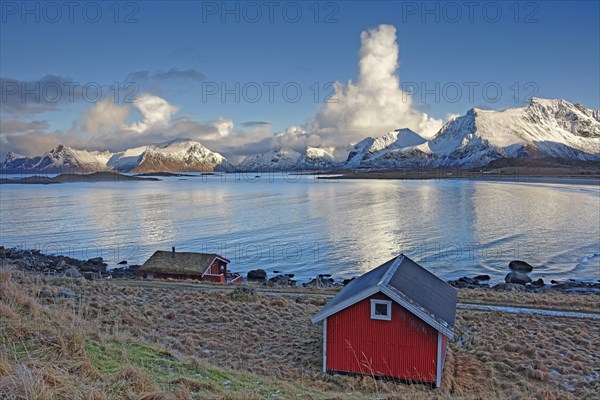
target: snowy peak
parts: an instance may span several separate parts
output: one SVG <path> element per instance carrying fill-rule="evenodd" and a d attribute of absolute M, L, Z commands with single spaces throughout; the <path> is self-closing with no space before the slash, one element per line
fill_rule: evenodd
<path fill-rule="evenodd" d="M 0 166 L 2 172 L 27 172 L 31 173 L 48 172 L 92 172 L 102 170 L 114 170 L 122 172 L 170 172 L 228 170 L 233 166 L 220 154 L 209 150 L 198 142 L 188 139 L 177 139 L 171 141 L 128 149 L 121 152 L 76 150 L 61 144 L 41 156 L 33 157 L 15 157 L 12 152 Z"/>
<path fill-rule="evenodd" d="M 348 156 L 347 162 L 347 166 L 352 167 L 359 167 L 365 165 L 376 164 L 376 160 L 394 157 L 393 153 L 401 151 L 404 149 L 424 144 L 426 140 L 415 132 L 407 128 L 391 131 L 380 137 L 376 138 L 369 137 L 356 144 Z"/>
<path fill-rule="evenodd" d="M 455 119 L 444 125 L 437 134 L 425 144 L 416 147 L 414 151 L 404 155 L 404 159 L 419 159 L 424 165 L 433 167 L 444 166 L 478 166 L 485 165 L 497 158 L 548 157 L 570 158 L 584 160 L 600 160 L 600 115 L 598 111 L 589 109 L 579 105 L 574 105 L 564 100 L 551 100 L 534 98 L 528 106 L 520 108 L 513 108 L 501 111 L 474 109 L 469 110 L 466 115 Z"/>
<path fill-rule="evenodd" d="M 294 169 L 297 164 L 301 154 L 289 148 L 279 148 L 266 152 L 252 155 L 245 157 L 243 161 L 238 166 L 239 169 L 247 171 L 256 170 L 256 171 L 263 170 L 289 170 Z"/>
<path fill-rule="evenodd" d="M 183 172 L 187 171 L 208 172 L 215 170 L 226 170 L 232 167 L 223 156 L 218 153 L 211 151 L 198 142 L 188 139 L 178 139 L 173 141 L 147 146 L 145 149 L 138 157 L 137 162 L 131 170 L 134 172 L 159 172 L 172 171 Z"/>
<path fill-rule="evenodd" d="M 369 149 L 369 153 L 375 153 L 382 150 L 392 150 L 407 147 L 416 146 L 424 143 L 427 141 L 418 134 L 410 129 L 406 128 L 402 129 L 399 129 L 389 132 L 381 137 L 375 139 Z"/>
<path fill-rule="evenodd" d="M 342 166 L 346 160 L 351 147 L 347 146 L 341 148 L 329 147 L 319 147 L 309 146 L 299 151 L 286 147 L 274 149 L 268 152 L 247 156 L 242 162 L 237 165 L 239 169 L 247 171 L 260 171 L 277 170 L 281 171 L 292 170 L 318 170 L 331 169 Z"/>
<path fill-rule="evenodd" d="M 12 152 L 8 152 L 6 155 L 6 157 L 5 162 L 9 162 L 15 160 L 26 158 L 25 156 Z"/>

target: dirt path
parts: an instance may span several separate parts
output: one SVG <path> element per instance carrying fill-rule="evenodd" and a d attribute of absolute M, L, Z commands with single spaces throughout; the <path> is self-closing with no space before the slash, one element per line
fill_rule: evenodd
<path fill-rule="evenodd" d="M 480 304 L 464 303 L 458 303 L 457 308 L 461 309 L 483 311 L 494 311 L 506 313 L 536 315 L 560 317 L 573 318 L 581 318 L 596 319 L 600 320 L 600 313 L 581 312 L 561 310 L 549 309 L 534 308 L 515 306 L 504 306 Z"/>

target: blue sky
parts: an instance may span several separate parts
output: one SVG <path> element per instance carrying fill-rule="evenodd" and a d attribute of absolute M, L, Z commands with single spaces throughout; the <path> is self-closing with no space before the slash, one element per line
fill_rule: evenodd
<path fill-rule="evenodd" d="M 230 119 L 237 130 L 247 122 L 268 122 L 272 133 L 306 122 L 317 113 L 331 89 L 325 86 L 334 80 L 343 83 L 357 79 L 361 32 L 386 24 L 395 27 L 399 53 L 397 74 L 404 89 L 412 91 L 412 107 L 442 121 L 449 114 L 463 114 L 471 107 L 502 108 L 523 105 L 531 96 L 566 99 L 593 108 L 600 108 L 600 7 L 596 1 L 477 2 L 469 9 L 465 2 L 282 2 L 273 5 L 272 22 L 265 2 L 231 2 L 226 5 L 232 12 L 224 13 L 223 2 L 120 2 L 117 16 L 114 3 L 84 2 L 73 10 L 73 22 L 69 21 L 68 9 L 61 7 L 59 17 L 54 9 L 40 2 L 2 2 L 0 46 L 0 77 L 30 84 L 49 74 L 82 84 L 97 83 L 104 87 L 103 95 L 109 93 L 108 85 L 118 82 L 119 88 L 145 70 L 149 78 L 136 80 L 137 92 L 155 95 L 177 108 L 172 117 L 184 116 L 195 121 L 213 121 L 219 118 Z M 72 131 L 74 122 L 95 105 L 95 101 L 64 101 L 48 110 L 11 110 L 2 98 L 2 121 L 44 121 L 46 133 Z M 231 93 L 223 100 L 220 95 L 222 87 L 234 88 L 238 82 L 239 103 Z M 140 110 L 133 108 L 126 118 L 127 124 L 140 120 Z M 16 128 L 2 131 L 4 148 Z M 269 101 L 267 85 L 275 83 L 273 102 Z M 285 84 L 291 90 L 287 99 L 282 88 Z M 253 89 L 256 84 L 263 89 L 260 97 Z M 207 95 L 207 89 L 219 88 L 215 95 Z M 303 94 L 294 100 L 297 86 Z M 96 9 L 101 9 L 102 15 L 96 19 Z"/>

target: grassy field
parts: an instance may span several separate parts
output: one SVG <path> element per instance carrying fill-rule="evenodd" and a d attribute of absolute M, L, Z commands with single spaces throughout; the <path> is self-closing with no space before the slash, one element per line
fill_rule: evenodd
<path fill-rule="evenodd" d="M 252 295 L 232 297 L 230 287 L 184 283 L 125 281 L 90 281 L 27 275 L 4 269 L 0 274 L 0 398 L 33 399 L 333 399 L 481 399 L 498 398 L 521 399 L 561 399 L 596 398 L 600 388 L 600 321 L 459 310 L 456 325 L 456 339 L 451 343 L 442 390 L 433 390 L 421 384 L 408 385 L 369 377 L 328 375 L 321 374 L 322 333 L 320 325 L 312 325 L 308 320 L 334 294 L 332 290 L 292 288 L 265 288 Z M 474 290 L 460 290 L 460 300 L 504 304 L 512 299 L 524 305 L 536 304 L 536 298 L 547 308 L 597 310 L 600 296 L 500 293 L 496 297 Z M 44 297 L 46 290 L 55 295 L 65 289 L 78 297 Z"/>

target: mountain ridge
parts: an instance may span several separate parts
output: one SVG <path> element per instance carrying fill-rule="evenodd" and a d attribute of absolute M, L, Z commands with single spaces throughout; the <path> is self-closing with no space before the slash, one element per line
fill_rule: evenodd
<path fill-rule="evenodd" d="M 226 160 L 221 154 L 211 151 L 198 142 L 191 139 L 182 138 L 159 143 L 127 149 L 119 152 L 78 150 L 61 144 L 40 156 L 30 157 L 19 156 L 14 153 L 8 153 L 5 162 L 0 165 L 0 170 L 5 173 L 37 173 L 41 172 L 58 173 L 74 171 L 82 173 L 104 171 L 110 171 L 140 173 L 157 172 L 199 172 L 224 171 L 233 169 L 233 165 Z"/>
<path fill-rule="evenodd" d="M 298 170 L 371 169 L 466 167 L 484 166 L 497 159 L 554 158 L 588 161 L 600 161 L 600 110 L 594 110 L 560 99 L 532 98 L 528 105 L 499 111 L 474 108 L 446 123 L 434 136 L 427 140 L 408 128 L 395 129 L 380 136 L 369 136 L 356 143 L 340 147 L 310 146 L 298 149 L 283 146 L 261 153 L 250 155 L 235 166 L 220 154 L 191 139 L 183 138 L 127 149 L 120 152 L 78 150 L 60 144 L 42 156 L 28 157 L 9 152 L 0 167 L 1 172 L 64 172 L 64 168 L 85 171 L 111 170 L 122 172 L 200 172 L 240 170 Z"/>

